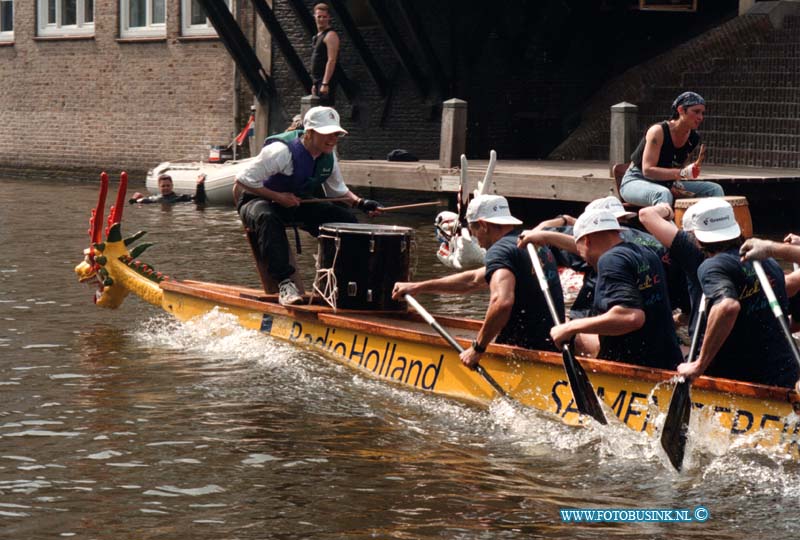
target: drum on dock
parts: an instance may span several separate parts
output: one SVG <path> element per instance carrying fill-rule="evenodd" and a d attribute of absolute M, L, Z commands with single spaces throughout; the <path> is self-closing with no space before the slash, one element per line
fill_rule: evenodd
<path fill-rule="evenodd" d="M 391 295 L 395 282 L 411 280 L 415 264 L 415 254 L 414 230 L 406 227 L 370 224 L 330 223 L 321 226 L 318 240 L 317 273 L 313 289 L 335 308 L 369 310 L 405 310 L 405 302 L 392 300 Z"/>
<path fill-rule="evenodd" d="M 733 208 L 735 218 L 741 229 L 742 235 L 746 238 L 752 237 L 753 233 L 753 229 L 752 220 L 747 199 L 743 196 L 724 196 L 723 199 L 730 203 Z M 678 227 L 682 227 L 682 220 L 685 213 L 688 208 L 697 202 L 704 200 L 701 198 L 684 198 L 675 200 L 674 210 L 675 214 L 675 222 Z"/>

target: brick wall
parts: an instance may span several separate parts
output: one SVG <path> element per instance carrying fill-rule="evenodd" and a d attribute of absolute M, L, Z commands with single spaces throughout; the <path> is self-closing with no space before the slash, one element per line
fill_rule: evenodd
<path fill-rule="evenodd" d="M 593 96 L 582 112 L 583 121 L 577 129 L 549 155 L 549 159 L 608 159 L 610 108 L 614 104 L 625 101 L 639 105 L 642 118 L 641 130 L 656 120 L 655 108 L 660 119 L 668 118 L 671 101 L 684 89 L 703 90 L 692 84 L 684 88 L 684 74 L 690 72 L 711 72 L 717 57 L 734 57 L 750 44 L 765 41 L 773 30 L 769 17 L 762 14 L 737 17 L 669 51 L 628 70 L 608 83 Z M 725 163 L 725 160 L 715 161 L 710 151 L 708 163 Z M 730 89 L 733 93 L 742 95 L 741 89 Z M 707 101 L 713 94 L 704 93 Z M 712 112 L 714 107 L 709 102 L 709 107 Z"/>
<path fill-rule="evenodd" d="M 336 107 L 342 117 L 343 126 L 351 133 L 339 146 L 340 155 L 347 159 L 384 159 L 389 151 L 396 148 L 403 148 L 423 158 L 438 157 L 438 144 L 440 125 L 440 98 L 421 96 L 410 78 L 402 69 L 381 29 L 377 26 L 361 27 L 361 33 L 379 63 L 384 74 L 391 81 L 392 97 L 388 99 L 381 96 L 378 88 L 347 34 L 336 19 L 336 13 L 332 11 L 333 25 L 341 40 L 339 64 L 344 67 L 346 74 L 358 86 L 358 94 L 353 103 L 348 101 L 341 87 L 336 88 Z M 278 47 L 272 47 L 272 75 L 281 94 L 284 112 L 271 114 L 271 130 L 281 129 L 293 115 L 299 112 L 300 98 L 306 93 L 296 79 Z M 276 15 L 299 56 L 310 70 L 311 36 L 305 31 L 290 5 L 284 0 L 275 0 L 272 5 Z M 442 21 L 437 9 L 431 9 L 425 22 L 433 27 L 425 30 L 429 35 L 436 35 L 431 30 Z M 310 13 L 316 0 L 305 0 Z M 383 123 L 384 107 L 388 112 Z M 425 7 L 424 3 L 417 7 Z"/>
<path fill-rule="evenodd" d="M 207 155 L 206 145 L 226 143 L 238 124 L 234 123 L 234 65 L 219 39 L 187 39 L 180 36 L 180 0 L 167 0 L 167 39 L 157 41 L 123 42 L 119 40 L 119 0 L 95 0 L 95 33 L 93 38 L 76 40 L 36 40 L 35 0 L 14 2 L 14 45 L 0 48 L 0 167 L 88 173 L 125 170 L 141 173 L 161 161 L 189 156 Z M 249 106 L 246 84 L 238 99 Z"/>
<path fill-rule="evenodd" d="M 441 101 L 454 97 L 468 101 L 467 156 L 486 159 L 491 148 L 496 149 L 501 159 L 546 157 L 580 121 L 579 110 L 609 76 L 675 44 L 674 40 L 697 34 L 736 9 L 736 1 L 724 0 L 710 5 L 704 2 L 698 14 L 647 13 L 629 9 L 630 2 L 586 2 L 575 8 L 560 0 L 490 3 L 474 0 L 407 0 L 420 17 L 423 34 L 429 36 L 446 80 L 446 90 L 423 96 L 399 62 L 382 28 L 378 25 L 360 28 L 364 37 L 392 85 L 392 98 L 382 97 L 334 11 L 332 24 L 342 40 L 340 63 L 360 88 L 356 104 L 349 103 L 339 88 L 336 102 L 350 135 L 339 146 L 345 158 L 383 158 L 392 148 L 405 148 L 421 158 L 437 159 Z M 288 117 L 295 113 L 303 93 L 277 47 L 273 49 L 273 73 Z M 274 0 L 274 10 L 300 57 L 309 63 L 311 37 L 303 29 L 287 0 Z M 380 0 L 388 5 L 401 32 L 410 35 L 409 24 L 396 2 Z M 432 63 L 420 55 L 414 59 L 427 75 L 433 75 Z M 286 119 L 276 119 L 271 128 L 280 129 Z M 309 12 L 316 0 L 304 0 Z M 350 117 L 355 104 L 359 114 Z"/>

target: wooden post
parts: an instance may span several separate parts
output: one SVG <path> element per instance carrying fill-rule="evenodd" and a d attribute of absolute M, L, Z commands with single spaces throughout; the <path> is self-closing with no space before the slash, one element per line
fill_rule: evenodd
<path fill-rule="evenodd" d="M 454 98 L 443 102 L 441 128 L 439 166 L 443 168 L 455 167 L 460 165 L 460 156 L 466 152 L 467 108 L 467 102 L 459 99 Z"/>
<path fill-rule="evenodd" d="M 251 105 L 250 110 L 255 119 L 254 122 L 253 136 L 249 137 L 249 144 L 250 156 L 253 157 L 257 155 L 260 151 L 260 143 L 263 139 L 258 139 L 257 136 L 258 116 L 259 118 L 258 107 L 255 105 Z"/>
<path fill-rule="evenodd" d="M 610 168 L 619 163 L 628 163 L 630 160 L 630 156 L 640 135 L 638 132 L 638 106 L 626 102 L 622 102 L 611 106 L 609 161 Z"/>
<path fill-rule="evenodd" d="M 308 95 L 301 98 L 300 107 L 300 113 L 301 117 L 304 117 L 307 111 L 312 108 L 320 105 L 320 97 L 312 95 Z"/>

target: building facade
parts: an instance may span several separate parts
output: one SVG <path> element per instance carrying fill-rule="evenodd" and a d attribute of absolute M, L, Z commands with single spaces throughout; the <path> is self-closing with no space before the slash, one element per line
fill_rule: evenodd
<path fill-rule="evenodd" d="M 141 173 L 161 161 L 207 155 L 207 145 L 226 144 L 247 113 L 251 98 L 246 87 L 236 80 L 234 64 L 196 3 L 188 0 L 2 0 L 0 8 L 0 169 L 34 169 L 80 173 L 127 170 Z"/>
<path fill-rule="evenodd" d="M 338 148 L 345 159 L 384 159 L 392 149 L 403 148 L 423 159 L 438 158 L 441 102 L 456 97 L 468 102 L 467 155 L 486 159 L 490 149 L 496 149 L 501 159 L 544 159 L 585 120 L 586 104 L 609 80 L 638 64 L 716 26 L 736 13 L 738 1 L 698 2 L 696 12 L 656 13 L 639 10 L 639 0 L 536 0 L 510 0 L 494 4 L 478 0 L 330 0 L 333 26 L 341 38 L 339 64 L 345 76 L 336 87 L 336 106 L 349 133 Z M 41 169 L 49 171 L 147 170 L 161 161 L 207 157 L 209 145 L 227 144 L 246 121 L 254 95 L 195 0 L 0 0 L 0 169 Z M 281 130 L 300 109 L 300 98 L 308 93 L 287 55 L 287 45 L 308 70 L 314 24 L 311 14 L 316 0 L 225 0 L 276 91 L 268 101 L 268 126 L 258 125 L 257 134 Z M 270 6 L 279 27 L 267 33 L 257 14 L 260 5 Z"/>

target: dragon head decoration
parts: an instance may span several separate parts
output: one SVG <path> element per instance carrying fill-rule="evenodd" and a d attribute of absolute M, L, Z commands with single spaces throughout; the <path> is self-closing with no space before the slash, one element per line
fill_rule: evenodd
<path fill-rule="evenodd" d="M 109 185 L 108 176 L 104 171 L 101 175 L 101 184 L 97 207 L 92 210 L 89 229 L 90 245 L 84 252 L 84 260 L 74 268 L 80 282 L 96 286 L 94 301 L 97 306 L 114 309 L 120 306 L 131 291 L 151 304 L 162 306 L 163 292 L 158 284 L 169 278 L 136 258 L 153 244 L 143 243 L 129 250 L 129 246 L 144 236 L 147 232 L 141 230 L 130 237 L 123 239 L 121 232 L 121 222 L 127 188 L 127 173 L 122 172 L 115 205 L 110 208 L 104 242 L 102 238 L 102 227 L 104 208 Z"/>

